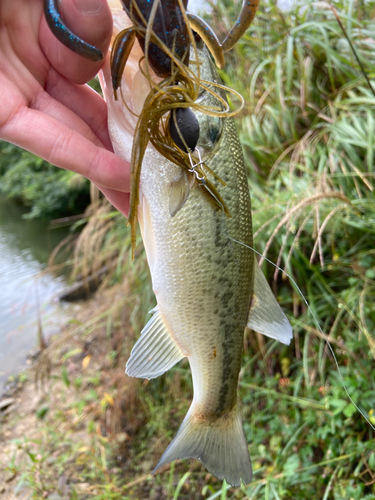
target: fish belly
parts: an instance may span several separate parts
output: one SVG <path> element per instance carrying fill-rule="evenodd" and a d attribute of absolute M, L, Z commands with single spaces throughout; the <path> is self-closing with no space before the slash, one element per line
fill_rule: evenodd
<path fill-rule="evenodd" d="M 194 390 L 194 409 L 196 416 L 206 419 L 216 419 L 235 407 L 244 331 L 247 320 L 253 283 L 253 252 L 233 239 L 252 247 L 251 205 L 242 153 L 233 121 L 226 117 L 221 138 L 207 165 L 226 183 L 225 187 L 216 183 L 230 213 L 229 217 L 215 207 L 197 184 L 192 187 L 189 198 L 181 210 L 172 218 L 169 212 L 169 199 L 171 184 L 180 171 L 177 166 L 160 162 L 160 157 L 149 150 L 143 164 L 141 178 L 141 220 L 147 219 L 143 225 L 144 239 L 151 270 L 153 286 L 160 313 L 169 331 L 182 351 L 188 356 L 192 371 Z"/>
<path fill-rule="evenodd" d="M 245 325 L 288 345 L 292 337 L 290 324 L 277 303 L 253 255 L 250 198 L 241 147 L 232 118 L 219 119 L 201 112 L 199 146 L 203 155 L 204 164 L 224 182 L 225 187 L 210 174 L 206 173 L 224 201 L 230 217 L 211 202 L 203 187 L 194 182 L 185 204 L 180 209 L 179 196 L 187 191 L 173 191 L 174 187 L 180 188 L 181 169 L 164 158 L 149 145 L 146 150 L 140 177 L 138 215 L 158 305 L 133 349 L 126 368 L 127 375 L 150 379 L 159 376 L 185 356 L 189 359 L 193 377 L 194 395 L 192 404 L 179 430 L 154 470 L 173 460 L 190 457 L 199 459 L 211 473 L 233 485 L 250 482 L 252 478 L 251 463 L 237 405 L 237 388 Z M 141 51 L 136 44 L 127 62 L 121 86 L 121 101 L 114 100 L 109 64 L 104 65 L 101 83 L 108 106 L 109 129 L 115 153 L 130 162 L 134 132 L 137 126 L 137 116 L 141 111 L 150 88 L 139 66 Z M 225 96 L 220 87 L 220 80 L 205 48 L 191 52 L 191 67 L 199 67 L 202 85 L 197 101 L 208 109 L 217 109 L 218 99 L 223 104 Z M 114 14 L 115 32 L 128 25 L 119 3 Z M 194 63 L 196 54 L 200 61 Z M 171 198 L 171 191 L 178 195 Z"/>

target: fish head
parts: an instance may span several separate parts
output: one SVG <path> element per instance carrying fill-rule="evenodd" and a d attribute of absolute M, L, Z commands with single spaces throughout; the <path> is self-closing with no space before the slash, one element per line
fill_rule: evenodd
<path fill-rule="evenodd" d="M 127 62 L 121 82 L 119 95 L 120 99 L 116 101 L 112 88 L 109 58 L 107 58 L 99 76 L 101 86 L 108 108 L 108 123 L 111 140 L 116 154 L 130 163 L 134 133 L 138 122 L 138 117 L 142 110 L 145 100 L 151 89 L 150 83 L 145 75 L 144 60 L 140 63 L 143 53 L 138 43 L 136 42 Z M 203 81 L 213 83 L 199 87 L 196 102 L 198 109 L 193 107 L 192 110 L 199 123 L 199 137 L 197 145 L 202 158 L 206 159 L 213 153 L 220 140 L 223 128 L 223 118 L 209 114 L 199 109 L 199 107 L 210 109 L 222 110 L 223 106 L 214 95 L 220 95 L 221 99 L 225 100 L 225 95 L 216 85 L 221 83 L 208 51 L 204 46 L 198 46 L 197 51 L 191 50 L 191 56 L 192 63 L 196 63 L 196 55 L 199 57 L 200 74 L 199 78 Z M 119 19 L 128 20 L 124 11 L 115 11 L 114 16 L 116 20 L 115 27 L 119 25 Z M 148 68 L 150 76 L 155 83 L 159 83 L 160 79 L 153 73 L 152 69 Z M 147 147 L 152 148 L 151 144 Z"/>

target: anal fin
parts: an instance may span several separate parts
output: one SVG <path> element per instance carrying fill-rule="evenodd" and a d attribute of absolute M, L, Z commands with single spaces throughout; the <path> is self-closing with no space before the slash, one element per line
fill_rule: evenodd
<path fill-rule="evenodd" d="M 150 311 L 154 313 L 152 317 L 143 329 L 140 337 L 133 348 L 129 359 L 126 366 L 126 371 L 127 375 L 134 377 L 150 379 L 157 377 L 167 371 L 185 356 L 175 342 L 165 325 L 160 314 L 158 307 Z"/>
<path fill-rule="evenodd" d="M 278 303 L 256 259 L 254 257 L 254 288 L 253 297 L 248 320 L 247 327 L 252 329 L 257 332 L 279 341 L 284 344 L 289 345 L 293 335 L 292 328 L 287 318 Z"/>

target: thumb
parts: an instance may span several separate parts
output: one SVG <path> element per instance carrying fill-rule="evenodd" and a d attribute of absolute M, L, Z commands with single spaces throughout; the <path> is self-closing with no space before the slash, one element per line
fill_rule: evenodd
<path fill-rule="evenodd" d="M 108 5 L 107 0 L 62 0 L 60 3 L 61 15 L 63 22 L 70 31 L 86 42 L 98 48 L 105 55 L 108 49 L 112 33 L 112 16 Z M 74 83 L 82 84 L 87 82 L 95 76 L 103 63 L 103 61 L 93 62 L 78 54 L 68 48 L 59 41 L 57 39 L 47 24 L 46 19 L 43 17 L 41 24 L 39 37 L 41 48 L 49 61 L 56 71 Z"/>

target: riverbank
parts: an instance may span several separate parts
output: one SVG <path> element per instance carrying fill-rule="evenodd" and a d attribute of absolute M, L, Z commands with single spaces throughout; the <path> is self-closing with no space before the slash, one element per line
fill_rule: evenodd
<path fill-rule="evenodd" d="M 105 375 L 109 369 L 107 357 L 97 350 L 99 339 L 96 334 L 89 336 L 79 325 L 88 321 L 93 312 L 97 313 L 100 306 L 97 298 L 86 302 L 78 313 L 73 323 L 68 323 L 58 336 L 52 338 L 47 349 L 35 356 L 30 367 L 26 369 L 16 379 L 2 399 L 11 403 L 0 414 L 1 429 L 0 434 L 0 462 L 2 466 L 0 473 L 0 498 L 6 500 L 23 498 L 31 494 L 33 498 L 70 498 L 74 487 L 74 493 L 91 495 L 93 491 L 88 481 L 81 481 L 82 466 L 77 478 L 77 462 L 84 463 L 92 450 L 91 445 L 100 446 L 102 434 L 101 426 L 103 414 L 113 402 L 113 396 L 106 392 Z M 82 432 L 90 426 L 90 432 Z"/>
<path fill-rule="evenodd" d="M 65 269 L 48 270 L 48 261 L 54 248 L 70 235 L 69 228 L 55 228 L 46 220 L 28 220 L 24 218 L 27 210 L 15 202 L 0 196 L 0 302 L 1 306 L 0 315 L 0 395 L 6 378 L 10 375 L 18 373 L 24 365 L 27 354 L 36 344 L 40 318 L 44 334 L 48 336 L 56 334 L 67 321 L 69 317 L 69 313 L 66 307 L 55 300 L 56 294 L 66 287 L 65 276 L 61 274 Z M 65 262 L 69 257 L 69 253 L 61 252 Z"/>
<path fill-rule="evenodd" d="M 67 324 L 44 351 L 35 356 L 30 367 L 23 371 L 3 397 L 5 404 L 0 411 L 0 500 L 31 498 L 58 500 L 93 498 L 112 499 L 137 498 L 158 500 L 166 497 L 165 475 L 152 476 L 150 472 L 168 443 L 168 436 L 151 438 L 145 442 L 142 428 L 146 423 L 146 407 L 144 400 L 150 397 L 147 381 L 138 381 L 125 376 L 124 366 L 134 340 L 134 331 L 130 322 L 130 309 L 124 302 L 129 290 L 125 284 L 116 286 L 83 303 L 74 321 Z M 194 470 L 200 470 L 200 464 L 193 464 Z M 170 471 L 169 465 L 163 469 Z"/>
<path fill-rule="evenodd" d="M 107 278 L 108 292 L 87 303 L 87 308 L 61 335 L 62 345 L 55 341 L 49 348 L 52 374 L 39 383 L 36 400 L 27 407 L 27 397 L 33 395 L 33 370 L 19 394 L 26 407 L 21 413 L 14 404 L 2 421 L 0 449 L 8 451 L 0 466 L 2 500 L 20 499 L 28 491 L 30 499 L 71 500 L 144 500 L 284 499 L 375 500 L 375 402 L 374 369 L 375 351 L 374 154 L 374 128 L 375 100 L 337 22 L 339 17 L 370 76 L 375 74 L 374 0 L 352 9 L 352 2 L 335 2 L 338 19 L 332 10 L 309 2 L 285 18 L 272 4 L 261 4 L 250 36 L 244 37 L 227 57 L 236 57 L 238 62 L 228 65 L 226 83 L 245 95 L 247 115 L 238 121 L 252 193 L 255 248 L 281 267 L 277 270 L 268 263 L 262 266 L 278 300 L 292 322 L 294 339 L 289 347 L 251 332 L 246 332 L 239 388 L 240 409 L 254 470 L 253 483 L 233 490 L 211 477 L 195 460 L 169 465 L 167 470 L 153 477 L 150 473 L 181 423 L 192 398 L 191 373 L 182 362 L 162 376 L 149 382 L 125 377 L 123 367 L 155 301 L 140 246 L 132 263 L 130 257 L 130 238 L 122 217 L 104 210 L 86 225 L 77 254 L 85 258 L 83 268 L 112 266 Z M 212 26 L 223 26 L 227 8 L 235 10 L 236 5 L 224 1 L 214 9 Z"/>

